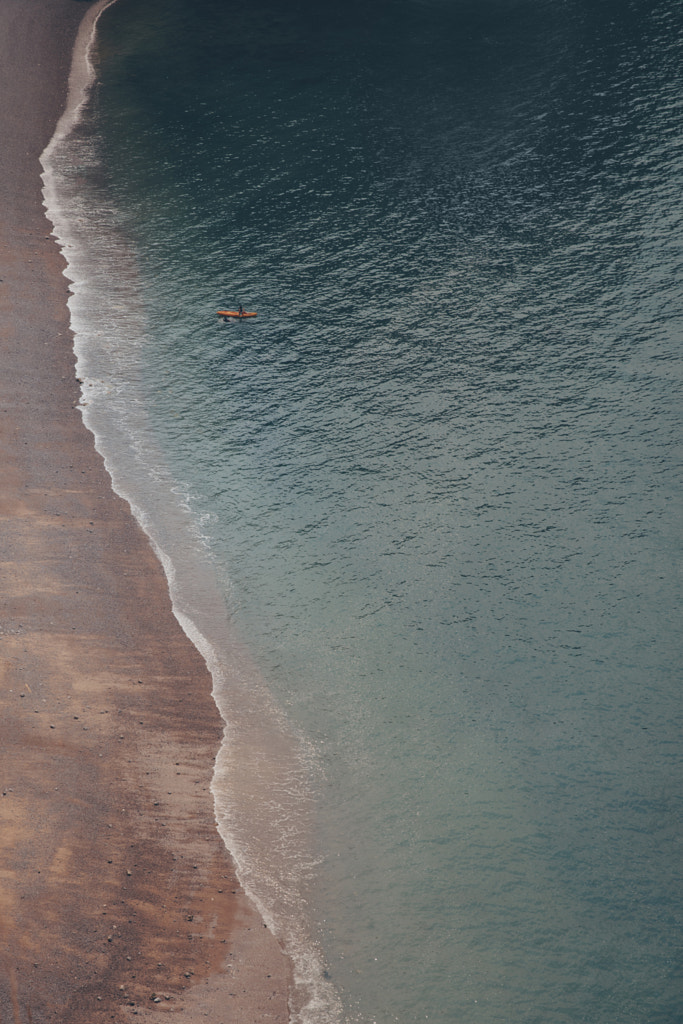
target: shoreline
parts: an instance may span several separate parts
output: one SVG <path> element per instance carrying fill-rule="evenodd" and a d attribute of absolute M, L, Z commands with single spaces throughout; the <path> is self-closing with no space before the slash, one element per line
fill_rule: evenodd
<path fill-rule="evenodd" d="M 210 783 L 223 729 L 205 663 L 174 617 L 164 571 L 126 502 L 116 496 L 92 436 L 82 421 L 62 256 L 54 240 L 42 203 L 39 157 L 50 140 L 64 107 L 73 46 L 85 12 L 74 0 L 10 0 L 0 11 L 4 149 L 0 162 L 8 203 L 0 224 L 0 302 L 2 533 L 0 542 L 2 674 L 1 703 L 0 1011 L 14 1022 L 123 1020 L 182 1009 L 185 1019 L 287 1021 L 291 966 L 236 879 L 234 865 L 218 834 Z"/>

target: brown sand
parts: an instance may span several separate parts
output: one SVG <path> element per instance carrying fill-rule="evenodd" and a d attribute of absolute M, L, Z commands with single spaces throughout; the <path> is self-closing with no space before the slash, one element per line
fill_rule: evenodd
<path fill-rule="evenodd" d="M 39 159 L 64 105 L 72 44 L 87 5 L 77 0 L 2 0 L 0 7 L 0 843 L 0 1024 L 123 1021 L 175 1013 L 184 1021 L 241 1022 L 286 1021 L 291 966 L 236 882 L 233 865 L 217 834 L 209 785 L 222 726 L 210 693 L 212 683 L 202 660 L 173 618 L 164 574 L 126 504 L 117 498 L 80 416 L 66 301 L 68 283 L 42 207 Z"/>

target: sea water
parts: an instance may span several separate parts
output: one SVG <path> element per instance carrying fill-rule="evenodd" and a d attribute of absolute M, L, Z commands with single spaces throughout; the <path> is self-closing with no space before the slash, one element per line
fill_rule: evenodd
<path fill-rule="evenodd" d="M 115 481 L 152 537 L 167 571 L 177 615 L 208 660 L 227 731 L 214 782 L 218 824 L 246 886 L 296 964 L 293 1017 L 302 1023 L 619 1024 L 681 1019 L 680 485 L 682 96 L 680 68 L 681 12 L 674 0 L 596 4 L 587 0 L 380 0 L 331 6 L 304 0 L 118 0 L 101 16 L 93 59 L 98 82 L 74 130 L 54 146 L 46 176 L 48 201 L 68 259 L 83 411 Z M 239 306 L 259 311 L 256 320 L 224 323 L 215 310 Z"/>

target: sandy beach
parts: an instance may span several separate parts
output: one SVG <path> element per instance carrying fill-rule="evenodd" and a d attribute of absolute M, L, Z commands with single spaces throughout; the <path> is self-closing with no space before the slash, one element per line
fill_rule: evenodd
<path fill-rule="evenodd" d="M 223 1022 L 286 1021 L 291 966 L 243 892 L 216 829 L 210 783 L 222 729 L 205 663 L 175 621 L 163 571 L 125 502 L 114 495 L 108 475 L 81 418 L 67 305 L 68 281 L 42 205 L 39 158 L 64 107 L 73 43 L 88 5 L 80 0 L 5 0 L 0 7 L 0 411 L 0 1022 L 149 1020 L 161 1013 L 182 1013 L 181 1020 Z"/>

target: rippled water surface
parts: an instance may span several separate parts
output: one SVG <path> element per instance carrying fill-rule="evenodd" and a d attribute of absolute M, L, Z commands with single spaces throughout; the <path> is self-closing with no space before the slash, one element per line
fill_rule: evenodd
<path fill-rule="evenodd" d="M 172 563 L 187 559 L 196 578 L 196 623 L 217 600 L 198 584 L 212 573 L 273 709 L 273 727 L 300 737 L 302 762 L 278 776 L 287 796 L 276 814 L 278 840 L 307 868 L 289 875 L 292 891 L 257 859 L 271 805 L 243 802 L 239 828 L 260 900 L 282 919 L 303 909 L 311 943 L 320 942 L 331 986 L 300 1012 L 304 1020 L 543 1024 L 674 1022 L 680 1010 L 680 645 L 681 15 L 676 3 L 393 1 L 327 7 L 309 2 L 119 1 L 101 19 L 97 89 L 79 157 L 91 198 L 84 229 L 119 297 L 103 326 L 92 308 L 82 313 L 82 343 L 94 367 L 108 331 L 120 410 L 110 460 L 130 444 L 163 479 L 139 504 L 164 530 L 182 503 L 210 572 L 178 541 L 165 543 Z M 228 721 L 252 686 L 231 689 L 229 669 L 221 684 Z M 257 308 L 256 321 L 221 323 L 216 308 Z M 315 807 L 302 832 L 287 808 L 311 797 Z M 101 240 L 117 237 L 126 253 L 106 250 Z"/>

